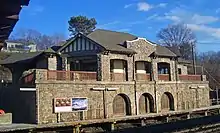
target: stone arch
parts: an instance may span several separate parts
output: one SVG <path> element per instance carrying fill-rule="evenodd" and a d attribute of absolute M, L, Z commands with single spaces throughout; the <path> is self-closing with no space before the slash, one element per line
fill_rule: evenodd
<path fill-rule="evenodd" d="M 163 93 L 163 95 L 161 97 L 161 111 L 174 111 L 174 99 L 172 94 L 168 92 L 167 92 Z"/>
<path fill-rule="evenodd" d="M 139 99 L 139 114 L 153 113 L 154 111 L 154 100 L 152 95 L 148 93 L 145 93 L 141 95 Z"/>
<path fill-rule="evenodd" d="M 124 94 L 119 94 L 117 95 L 116 95 L 113 101 L 113 114 L 116 116 L 120 116 L 131 115 L 131 104 L 130 100 L 128 96 Z"/>

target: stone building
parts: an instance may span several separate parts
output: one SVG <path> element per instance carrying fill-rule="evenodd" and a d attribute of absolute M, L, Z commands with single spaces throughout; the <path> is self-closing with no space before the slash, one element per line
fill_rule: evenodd
<path fill-rule="evenodd" d="M 209 87 L 205 75 L 188 75 L 187 68 L 187 61 L 183 60 L 179 55 L 165 47 L 160 46 L 144 38 L 140 38 L 130 34 L 105 30 L 96 30 L 87 36 L 80 33 L 70 39 L 62 46 L 55 46 L 43 52 L 25 53 L 24 54 L 14 53 L 0 62 L 0 63 L 11 70 L 13 82 L 11 86 L 4 87 L 3 91 L 5 96 L 2 100 L 4 109 L 13 113 L 13 118 L 14 122 L 22 122 L 42 124 L 47 123 L 68 122 L 78 120 L 100 119 L 133 115 L 192 109 L 201 107 L 210 106 L 209 99 Z M 55 113 L 55 98 L 88 98 L 88 106 L 86 111 L 74 111 L 59 113 Z"/>

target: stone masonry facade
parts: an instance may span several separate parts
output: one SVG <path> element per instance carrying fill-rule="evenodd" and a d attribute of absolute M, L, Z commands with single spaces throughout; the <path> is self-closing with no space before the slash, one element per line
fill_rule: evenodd
<path fill-rule="evenodd" d="M 177 63 L 175 59 L 171 58 L 157 57 L 152 58 L 150 55 L 155 50 L 155 46 L 146 40 L 142 39 L 138 39 L 138 40 L 127 42 L 127 48 L 135 50 L 138 54 L 131 55 L 111 53 L 105 54 L 101 53 L 97 54 L 97 62 L 98 69 L 97 73 L 98 77 L 98 81 L 63 81 L 47 80 L 47 70 L 43 69 L 37 69 L 36 72 L 36 123 L 40 124 L 49 123 L 58 123 L 58 114 L 54 113 L 54 105 L 53 100 L 56 98 L 88 97 L 88 110 L 81 112 L 60 113 L 60 122 L 69 122 L 77 120 L 98 119 L 118 117 L 114 115 L 113 108 L 113 100 L 117 95 L 122 94 L 128 98 L 131 110 L 131 115 L 136 115 L 140 114 L 139 107 L 139 99 L 144 94 L 152 95 L 154 107 L 154 113 L 158 113 L 162 111 L 161 106 L 162 100 L 162 95 L 165 93 L 170 93 L 173 99 L 174 110 L 187 110 L 189 109 L 210 106 L 209 99 L 209 88 L 208 83 L 203 76 L 202 81 L 179 81 L 177 72 L 178 68 L 184 68 L 182 73 L 187 74 L 187 71 L 183 65 Z M 110 76 L 110 59 L 125 60 L 127 64 L 128 81 L 111 81 Z M 136 81 L 134 76 L 135 62 L 137 61 L 146 61 L 151 63 L 153 75 L 151 81 Z M 165 62 L 170 64 L 170 81 L 160 81 L 158 78 L 158 62 Z M 97 91 L 91 89 L 94 88 L 116 88 L 115 90 L 107 91 L 109 90 Z M 67 60 L 63 57 L 63 66 L 64 70 L 70 70 L 66 67 L 69 65 Z M 55 64 L 57 58 L 50 58 L 47 63 Z M 52 70 L 56 68 L 49 65 Z"/>

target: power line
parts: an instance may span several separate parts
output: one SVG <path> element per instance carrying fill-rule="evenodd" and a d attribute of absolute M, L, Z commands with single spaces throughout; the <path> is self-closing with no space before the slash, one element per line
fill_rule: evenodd
<path fill-rule="evenodd" d="M 198 44 L 220 44 L 220 42 L 198 42 Z"/>

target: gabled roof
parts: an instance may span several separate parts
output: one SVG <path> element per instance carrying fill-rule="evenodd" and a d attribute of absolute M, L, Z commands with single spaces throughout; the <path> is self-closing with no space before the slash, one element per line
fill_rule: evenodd
<path fill-rule="evenodd" d="M 24 61 L 30 60 L 35 58 L 36 57 L 37 57 L 43 53 L 44 52 L 30 52 L 28 53 L 10 53 L 10 55 L 2 60 L 0 60 L 0 63 L 1 65 L 12 64 Z"/>
<path fill-rule="evenodd" d="M 183 64 L 192 64 L 192 61 L 184 59 L 180 57 L 179 59 L 178 57 L 178 63 Z"/>
<path fill-rule="evenodd" d="M 157 45 L 156 47 L 156 51 L 153 53 L 158 56 L 169 57 L 176 57 L 178 56 L 167 48 L 163 46 Z"/>
<path fill-rule="evenodd" d="M 171 47 L 167 46 L 166 48 L 167 48 L 175 54 L 180 57 L 182 56 L 178 47 Z"/>
<path fill-rule="evenodd" d="M 130 54 L 132 54 L 137 53 L 134 50 L 126 48 L 122 46 L 121 46 L 125 41 L 130 40 L 128 41 L 136 39 L 137 37 L 127 33 L 117 32 L 114 31 L 102 30 L 99 29 L 94 31 L 93 32 L 86 36 L 81 33 L 79 33 L 73 37 L 67 40 L 63 45 L 58 51 L 59 52 L 60 52 L 69 45 L 78 37 L 82 36 L 88 39 L 96 44 L 100 46 L 105 50 L 110 51 L 121 53 Z"/>
<path fill-rule="evenodd" d="M 132 50 L 121 46 L 125 41 L 129 41 L 137 39 L 137 37 L 128 33 L 112 31 L 108 30 L 100 29 L 98 29 L 87 35 L 87 37 L 96 42 L 102 46 L 107 50 L 117 52 L 131 53 L 135 53 L 136 52 Z"/>
<path fill-rule="evenodd" d="M 73 37 L 69 39 L 65 42 L 61 48 L 58 48 L 60 49 L 56 51 L 59 52 L 60 52 L 68 46 L 79 37 L 84 36 L 82 37 L 87 38 L 94 43 L 101 46 L 101 47 L 105 49 L 106 48 L 102 47 L 103 46 L 99 44 L 93 40 L 89 38 L 83 34 L 81 33 L 76 34 L 74 37 Z"/>

